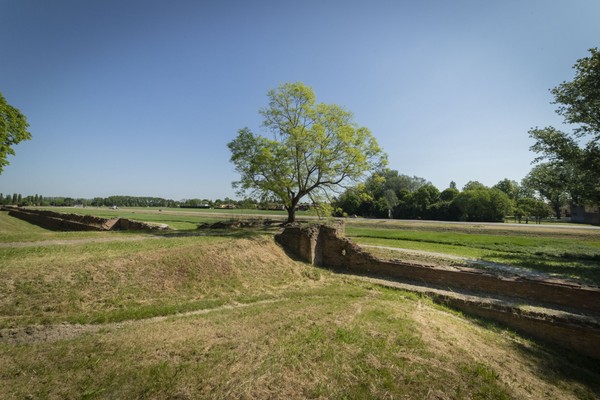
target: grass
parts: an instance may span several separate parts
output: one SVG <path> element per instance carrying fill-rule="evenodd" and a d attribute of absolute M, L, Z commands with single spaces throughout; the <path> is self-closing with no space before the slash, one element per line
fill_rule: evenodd
<path fill-rule="evenodd" d="M 48 207 L 43 209 L 64 213 L 72 213 L 84 215 L 93 215 L 106 218 L 120 217 L 147 222 L 151 222 L 168 224 L 173 229 L 196 229 L 199 223 L 210 223 L 229 218 L 235 219 L 240 218 L 287 218 L 286 211 L 268 210 L 226 209 L 210 209 L 168 208 L 144 207 L 130 207 L 113 210 L 108 208 L 103 208 L 92 207 L 82 208 Z M 303 211 L 298 211 L 296 216 L 301 217 L 309 214 Z"/>
<path fill-rule="evenodd" d="M 440 253 L 491 262 L 500 263 L 522 268 L 548 273 L 554 276 L 579 280 L 589 284 L 600 285 L 600 233 L 595 231 L 583 231 L 571 229 L 540 230 L 536 228 L 525 228 L 508 230 L 500 225 L 493 229 L 489 228 L 479 229 L 469 226 L 454 226 L 452 230 L 446 227 L 436 229 L 436 225 L 426 226 L 419 226 L 415 228 L 397 227 L 388 228 L 356 225 L 349 225 L 346 229 L 347 235 L 357 242 L 363 244 L 391 247 Z"/>
<path fill-rule="evenodd" d="M 433 304 L 429 299 L 407 292 L 381 287 L 350 276 L 340 275 L 289 259 L 266 231 L 203 232 L 201 237 L 191 231 L 173 232 L 166 236 L 144 233 L 91 232 L 68 235 L 33 227 L 0 213 L 1 233 L 13 237 L 0 248 L 0 398 L 206 398 L 214 399 L 237 398 L 405 398 L 430 399 L 597 398 L 600 394 L 600 365 L 595 361 L 526 339 L 512 332 Z"/>

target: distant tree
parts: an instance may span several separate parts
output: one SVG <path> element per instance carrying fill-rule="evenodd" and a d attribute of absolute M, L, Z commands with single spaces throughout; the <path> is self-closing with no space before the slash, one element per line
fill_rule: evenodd
<path fill-rule="evenodd" d="M 466 183 L 463 188 L 463 191 L 479 189 L 487 189 L 487 186 L 477 181 L 470 181 Z"/>
<path fill-rule="evenodd" d="M 451 181 L 449 185 L 449 188 L 452 189 L 457 189 L 457 185 L 455 181 Z"/>
<path fill-rule="evenodd" d="M 365 180 L 364 185 L 364 191 L 368 192 L 374 199 L 382 198 L 384 193 L 389 187 L 387 184 L 389 180 L 385 179 L 387 174 L 389 178 L 389 170 L 384 170 L 382 171 L 377 171 L 372 174 Z M 392 176 L 392 179 L 397 177 L 397 173 L 395 177 Z"/>
<path fill-rule="evenodd" d="M 257 208 L 257 201 L 254 199 L 250 198 L 246 198 L 238 202 L 240 208 L 245 209 L 253 209 Z M 200 204 L 205 205 L 209 204 L 208 203 L 204 201 Z"/>
<path fill-rule="evenodd" d="M 472 189 L 463 191 L 454 199 L 453 204 L 461 211 L 461 219 L 468 221 L 495 222 L 502 222 L 504 218 L 511 210 L 512 205 L 510 200 L 506 194 L 498 189 L 481 188 L 479 189 Z"/>
<path fill-rule="evenodd" d="M 399 188 L 397 191 L 407 190 L 409 193 L 416 192 L 420 188 L 426 185 L 431 185 L 431 182 L 422 177 L 403 175 L 399 175 Z"/>
<path fill-rule="evenodd" d="M 439 196 L 440 200 L 445 201 L 451 201 L 460 193 L 458 189 L 455 187 L 450 186 L 449 188 L 445 189 L 441 192 Z"/>
<path fill-rule="evenodd" d="M 256 135 L 246 127 L 238 131 L 238 136 L 228 144 L 231 154 L 231 161 L 242 178 L 233 185 L 241 192 L 259 198 L 267 194 L 275 195 L 283 204 L 288 214 L 288 223 L 294 222 L 296 207 L 302 198 L 315 191 L 329 192 L 360 179 L 364 173 L 383 164 L 385 158 L 376 140 L 367 128 L 356 126 L 351 113 L 336 105 L 317 103 L 312 89 L 301 83 L 286 83 L 268 92 L 269 106 L 259 111 L 263 117 L 263 125 L 274 134 L 272 139 Z"/>
<path fill-rule="evenodd" d="M 356 215 L 361 214 L 360 209 L 363 203 L 364 199 L 361 195 L 361 191 L 358 187 L 354 187 L 348 189 L 341 194 L 337 199 L 335 203 L 336 207 L 340 208 L 342 212 L 348 215 Z"/>
<path fill-rule="evenodd" d="M 440 193 L 438 189 L 432 184 L 428 184 L 421 187 L 413 194 L 412 198 L 415 205 L 418 211 L 418 217 L 424 218 L 427 208 L 439 200 Z"/>
<path fill-rule="evenodd" d="M 506 194 L 510 199 L 516 201 L 519 195 L 520 189 L 520 185 L 516 181 L 505 178 L 497 183 L 494 187 L 500 190 Z"/>
<path fill-rule="evenodd" d="M 551 127 L 530 129 L 529 134 L 536 142 L 530 149 L 540 155 L 536 161 L 544 159 L 568 164 L 574 168 L 581 179 L 584 199 L 600 204 L 600 51 L 596 48 L 591 48 L 589 56 L 578 60 L 573 68 L 577 71 L 572 81 L 562 83 L 551 90 L 555 100 L 554 104 L 558 104 L 557 113 L 562 116 L 567 124 L 571 124 L 575 126 L 570 133 L 563 132 Z"/>
<path fill-rule="evenodd" d="M 22 141 L 31 139 L 31 134 L 27 129 L 29 126 L 25 116 L 16 108 L 9 104 L 0 92 L 0 175 L 3 171 L 3 168 L 10 164 L 7 160 L 8 155 L 16 155 L 12 147 Z"/>
<path fill-rule="evenodd" d="M 18 196 L 20 196 L 16 193 L 14 193 L 12 197 L 12 199 L 10 203 L 10 204 L 15 205 L 19 204 L 18 203 Z"/>
<path fill-rule="evenodd" d="M 526 217 L 528 222 L 529 219 L 534 219 L 536 223 L 540 223 L 542 219 L 547 217 L 551 215 L 552 211 L 548 204 L 541 200 L 533 198 L 521 198 L 518 204 L 519 214 Z"/>
<path fill-rule="evenodd" d="M 569 199 L 567 190 L 569 173 L 567 168 L 561 162 L 550 162 L 536 165 L 523 180 L 523 185 L 536 191 L 542 196 L 548 200 L 555 214 L 556 218 L 560 218 L 561 214 L 560 210 L 563 205 L 567 203 Z"/>

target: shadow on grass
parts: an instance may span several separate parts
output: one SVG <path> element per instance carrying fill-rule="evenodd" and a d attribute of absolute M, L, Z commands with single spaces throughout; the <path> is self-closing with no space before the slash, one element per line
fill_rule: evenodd
<path fill-rule="evenodd" d="M 499 260 L 511 266 L 542 272 L 551 275 L 575 280 L 588 285 L 600 286 L 600 262 L 591 259 L 587 257 L 581 257 L 577 258 L 573 257 L 566 258 L 561 255 L 543 254 L 528 255 L 522 254 L 491 253 L 488 257 L 494 260 Z"/>
<path fill-rule="evenodd" d="M 579 398 L 600 398 L 600 361 L 589 357 L 578 354 L 563 348 L 546 343 L 537 341 L 536 345 L 530 346 L 520 342 L 514 342 L 513 347 L 534 366 L 538 375 L 544 380 L 551 384 L 559 386 L 564 382 L 577 382 L 589 390 L 578 389 L 577 394 Z"/>
<path fill-rule="evenodd" d="M 531 340 L 511 340 L 510 345 L 526 360 L 526 364 L 531 366 L 539 378 L 553 386 L 562 387 L 568 386 L 575 389 L 578 398 L 587 399 L 593 399 L 600 398 L 600 360 L 583 355 L 554 344 L 536 338 L 526 333 L 517 331 L 520 336 Z M 431 300 L 435 306 L 460 315 L 476 325 L 504 336 L 517 336 L 514 329 L 502 323 L 464 311 L 459 307 L 454 307 L 446 301 L 443 296 L 439 297 L 425 292 L 417 292 L 416 296 L 422 296 Z M 337 274 L 353 276 L 359 276 L 387 280 L 391 282 L 404 282 L 406 281 L 370 273 L 356 273 L 341 269 L 322 268 Z M 414 282 L 405 282 L 432 289 L 443 289 L 441 286 Z M 474 295 L 470 291 L 456 289 L 452 291 L 461 294 Z M 398 290 L 406 290 L 404 287 Z"/>
<path fill-rule="evenodd" d="M 567 384 L 575 382 L 583 387 L 576 389 L 577 397 L 583 399 L 593 399 L 600 398 L 600 360 L 583 355 L 554 344 L 533 337 L 523 332 L 518 332 L 519 336 L 529 339 L 528 341 L 518 340 L 511 341 L 511 347 L 519 353 L 535 371 L 538 377 L 551 385 L 560 387 Z M 468 314 L 458 310 L 463 316 L 473 323 L 485 329 L 500 333 L 504 332 L 511 336 L 515 336 L 514 330 L 501 323 L 481 317 Z M 455 310 L 451 306 L 443 306 Z"/>

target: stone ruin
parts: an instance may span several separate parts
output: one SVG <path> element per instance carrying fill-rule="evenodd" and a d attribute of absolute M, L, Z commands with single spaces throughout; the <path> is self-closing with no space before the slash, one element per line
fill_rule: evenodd
<path fill-rule="evenodd" d="M 363 250 L 349 239 L 344 237 L 344 223 L 337 223 L 332 225 L 288 226 L 274 238 L 293 257 L 305 262 L 343 272 L 369 276 L 378 276 L 413 285 L 434 300 L 470 314 L 498 321 L 517 330 L 546 341 L 553 342 L 600 360 L 600 288 L 517 276 L 502 276 L 489 271 L 466 267 L 457 269 L 426 266 L 395 260 L 382 260 Z M 527 312 L 518 305 L 535 304 L 540 312 Z"/>
<path fill-rule="evenodd" d="M 271 220 L 266 220 L 258 218 L 259 219 L 247 219 L 249 220 L 234 219 L 227 221 L 219 221 L 212 223 L 203 223 L 198 225 L 198 229 L 227 229 L 250 228 L 266 228 L 277 225 L 281 225 L 281 221 Z"/>
<path fill-rule="evenodd" d="M 123 218 L 101 218 L 97 216 L 60 213 L 44 210 L 29 209 L 17 207 L 3 207 L 1 211 L 8 211 L 8 215 L 24 220 L 28 222 L 51 230 L 62 231 L 101 231 L 146 230 L 164 230 L 169 229 L 167 225 L 162 224 L 158 225 L 135 221 Z"/>

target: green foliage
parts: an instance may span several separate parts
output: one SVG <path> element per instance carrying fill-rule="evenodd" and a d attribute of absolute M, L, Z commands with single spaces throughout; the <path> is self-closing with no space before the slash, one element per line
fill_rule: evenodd
<path fill-rule="evenodd" d="M 422 212 L 426 211 L 428 207 L 438 201 L 440 194 L 439 190 L 432 184 L 428 184 L 421 187 L 413 194 L 412 198 L 415 204 Z"/>
<path fill-rule="evenodd" d="M 505 178 L 496 184 L 494 187 L 500 190 L 506 194 L 511 200 L 515 200 L 519 197 L 520 191 L 520 186 L 516 181 L 507 179 Z"/>
<path fill-rule="evenodd" d="M 564 82 L 550 91 L 555 97 L 555 104 L 559 104 L 557 111 L 558 114 L 564 117 L 566 123 L 579 125 L 574 132 L 577 136 L 592 135 L 596 141 L 600 139 L 600 52 L 597 48 L 593 48 L 588 51 L 592 54 L 588 57 L 577 60 L 573 68 L 577 71 L 573 80 L 569 82 Z"/>
<path fill-rule="evenodd" d="M 570 133 L 562 132 L 552 127 L 530 129 L 529 134 L 536 142 L 530 149 L 540 155 L 536 160 L 547 159 L 551 161 L 557 161 L 572 168 L 576 173 L 576 182 L 581 188 L 583 200 L 600 203 L 600 149 L 599 145 L 600 137 L 600 52 L 597 48 L 589 49 L 591 56 L 578 60 L 574 67 L 576 74 L 572 81 L 563 83 L 551 90 L 555 98 L 554 104 L 558 104 L 557 113 L 564 117 L 566 123 L 576 125 Z M 567 187 L 570 181 L 565 181 L 565 191 Z M 589 138 L 586 143 L 583 138 Z"/>
<path fill-rule="evenodd" d="M 503 221 L 505 216 L 512 210 L 514 201 L 505 193 L 498 188 L 490 189 L 481 183 L 475 181 L 471 181 L 465 185 L 465 192 L 460 193 L 453 181 L 448 188 L 441 192 L 432 184 L 423 178 L 400 175 L 398 171 L 386 169 L 376 172 L 367 179 L 364 185 L 348 189 L 337 199 L 336 206 L 342 210 L 341 214 L 358 215 L 381 218 L 393 216 L 394 218 L 440 220 L 456 221 L 460 219 L 472 221 Z M 517 198 L 520 192 L 520 186 L 515 182 L 506 180 L 500 182 L 499 187 L 512 190 L 511 195 Z"/>
<path fill-rule="evenodd" d="M 388 211 L 388 217 L 391 218 L 392 216 L 392 211 L 394 208 L 398 203 L 398 199 L 395 192 L 391 189 L 389 189 L 384 192 L 383 197 L 385 201 Z"/>
<path fill-rule="evenodd" d="M 248 193 L 255 197 L 274 196 L 281 200 L 288 213 L 288 222 L 295 221 L 295 208 L 302 198 L 315 191 L 327 193 L 345 184 L 357 181 L 367 171 L 385 163 L 385 158 L 376 140 L 369 130 L 354 123 L 352 113 L 334 104 L 316 103 L 314 91 L 301 83 L 286 83 L 268 92 L 269 106 L 259 111 L 264 118 L 263 125 L 273 133 L 273 140 L 255 134 L 248 128 L 240 129 L 236 138 L 228 144 L 231 154 L 231 160 L 240 176 L 240 181 L 233 184 L 242 193 Z"/>
<path fill-rule="evenodd" d="M 470 181 L 466 183 L 463 188 L 463 191 L 472 190 L 487 189 L 487 187 L 483 184 L 477 181 Z"/>
<path fill-rule="evenodd" d="M 452 201 L 460 193 L 458 189 L 450 187 L 441 192 L 439 198 L 443 201 Z"/>
<path fill-rule="evenodd" d="M 560 208 L 570 199 L 566 189 L 570 185 L 574 185 L 574 182 L 577 178 L 569 166 L 559 162 L 549 162 L 535 166 L 523 180 L 523 185 L 536 191 L 549 201 L 554 211 L 557 218 L 560 218 Z"/>
<path fill-rule="evenodd" d="M 360 192 L 358 187 L 353 187 L 345 191 L 340 195 L 336 201 L 336 206 L 342 209 L 346 214 L 351 215 L 356 215 L 360 213 L 360 208 L 363 203 L 363 199 L 361 197 Z"/>
<path fill-rule="evenodd" d="M 29 125 L 25 116 L 16 108 L 10 105 L 0 92 L 0 173 L 2 173 L 4 167 L 10 164 L 7 160 L 8 155 L 15 155 L 13 148 L 13 146 L 25 140 L 31 140 L 31 134 L 27 129 Z"/>
<path fill-rule="evenodd" d="M 471 221 L 502 222 L 504 218 L 511 210 L 511 201 L 505 193 L 498 189 L 472 189 L 461 192 L 455 199 L 454 203 L 460 211 L 462 220 Z"/>
<path fill-rule="evenodd" d="M 526 197 L 519 200 L 516 204 L 514 215 L 518 218 L 520 223 L 523 216 L 528 219 L 534 219 L 538 223 L 540 223 L 541 219 L 545 218 L 551 215 L 552 209 L 544 201 L 537 199 Z"/>

